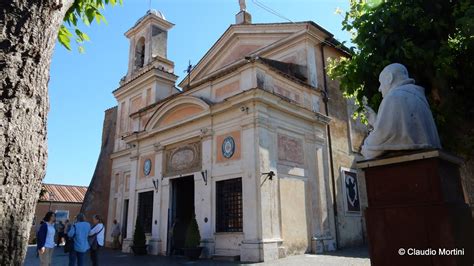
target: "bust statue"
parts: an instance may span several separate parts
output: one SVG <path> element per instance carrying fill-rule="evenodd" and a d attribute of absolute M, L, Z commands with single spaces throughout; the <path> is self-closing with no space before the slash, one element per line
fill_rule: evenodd
<path fill-rule="evenodd" d="M 380 156 L 389 151 L 413 150 L 422 149 L 441 148 L 440 142 L 436 126 L 428 103 L 424 93 L 424 88 L 416 85 L 414 80 L 409 78 L 407 69 L 402 64 L 394 63 L 385 67 L 379 76 L 380 85 L 379 90 L 382 94 L 383 99 L 381 103 L 377 114 L 367 106 L 369 124 L 374 128 L 365 139 L 361 149 L 362 155 L 367 159 L 372 159 Z"/>

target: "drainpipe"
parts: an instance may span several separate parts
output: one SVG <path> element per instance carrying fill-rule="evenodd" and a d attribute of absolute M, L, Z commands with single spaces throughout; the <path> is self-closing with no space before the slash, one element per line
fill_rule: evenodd
<path fill-rule="evenodd" d="M 335 221 L 335 236 L 336 248 L 338 248 L 338 219 L 336 195 L 335 181 L 334 170 L 333 153 L 332 148 L 332 140 L 331 135 L 330 126 L 331 125 L 327 124 L 328 146 L 329 152 L 330 174 L 332 189 L 333 210 Z M 322 59 L 323 73 L 323 81 L 324 81 L 323 85 L 324 87 L 323 100 L 325 108 L 325 112 L 326 116 L 329 116 L 328 105 L 329 98 L 327 82 L 326 73 L 326 69 L 324 51 L 324 47 L 325 45 L 323 41 L 320 46 L 320 50 Z"/>

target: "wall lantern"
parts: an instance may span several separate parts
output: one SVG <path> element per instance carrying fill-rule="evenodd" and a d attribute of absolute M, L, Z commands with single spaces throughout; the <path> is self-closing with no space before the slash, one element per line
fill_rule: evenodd
<path fill-rule="evenodd" d="M 152 180 L 155 191 L 156 192 L 158 192 L 159 184 L 159 179 L 154 179 Z"/>
<path fill-rule="evenodd" d="M 203 171 L 201 171 L 202 178 L 205 183 L 206 187 L 207 186 L 208 174 L 207 169 Z"/>
<path fill-rule="evenodd" d="M 267 175 L 266 176 L 262 183 L 261 184 L 262 187 L 265 182 L 266 182 L 267 178 L 269 180 L 273 180 L 273 178 L 275 175 L 276 174 L 272 171 L 270 171 L 266 173 L 261 173 L 262 177 L 263 175 Z"/>

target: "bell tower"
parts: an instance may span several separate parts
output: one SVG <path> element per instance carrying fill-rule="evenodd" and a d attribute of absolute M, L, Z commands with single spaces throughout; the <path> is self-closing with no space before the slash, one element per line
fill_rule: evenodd
<path fill-rule="evenodd" d="M 127 78 L 131 78 L 130 77 L 151 65 L 167 72 L 172 73 L 174 72 L 174 63 L 167 59 L 167 44 L 168 30 L 172 28 L 174 25 L 166 20 L 163 14 L 159 11 L 152 9 L 136 22 L 134 26 L 125 33 L 125 36 L 130 40 L 129 59 L 127 75 Z"/>
<path fill-rule="evenodd" d="M 175 85 L 178 76 L 174 75 L 174 62 L 167 58 L 167 48 L 168 32 L 174 25 L 166 20 L 164 16 L 160 11 L 154 10 L 148 10 L 146 14 L 137 21 L 125 34 L 130 43 L 129 52 L 128 69 L 126 74 L 119 82 L 120 87 L 113 92 L 115 97 L 120 104 L 119 110 L 120 114 L 124 121 L 121 124 L 123 128 L 122 132 L 132 132 L 136 130 L 140 130 L 143 126 L 138 119 L 132 118 L 130 116 L 140 111 L 144 108 L 172 95 L 179 92 Z"/>

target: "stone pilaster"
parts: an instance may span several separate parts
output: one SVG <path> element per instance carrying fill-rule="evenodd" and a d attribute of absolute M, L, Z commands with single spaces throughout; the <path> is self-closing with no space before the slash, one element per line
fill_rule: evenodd
<path fill-rule="evenodd" d="M 136 194 L 136 188 L 138 169 L 138 155 L 136 151 L 132 151 L 130 158 L 131 163 L 130 174 L 129 200 L 128 212 L 127 229 L 127 233 L 126 237 L 123 241 L 122 250 L 124 252 L 131 252 L 130 246 L 133 245 L 133 235 L 135 227 L 136 217 L 136 206 L 135 202 Z"/>

